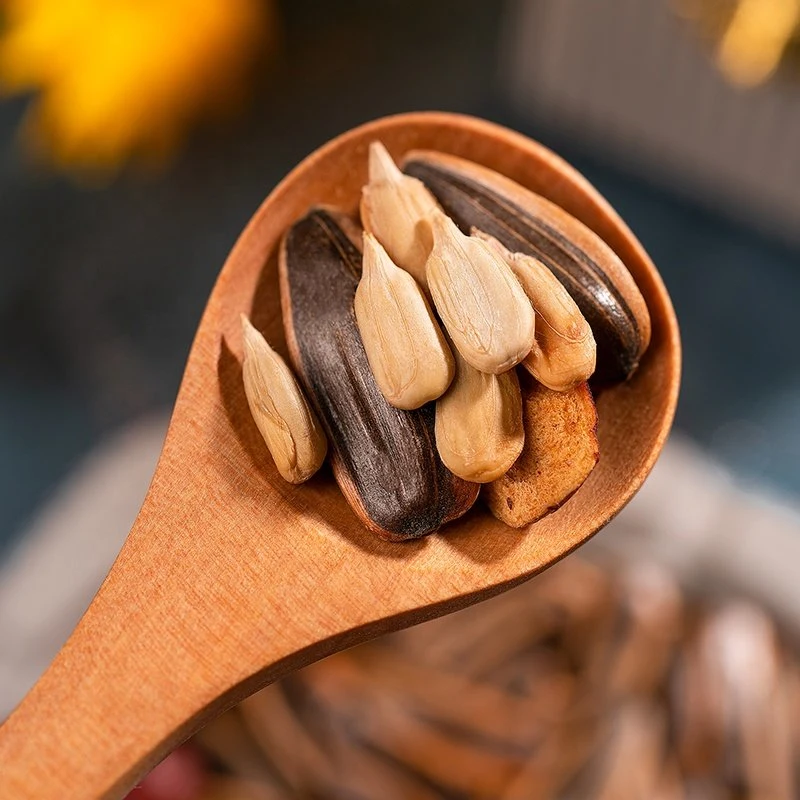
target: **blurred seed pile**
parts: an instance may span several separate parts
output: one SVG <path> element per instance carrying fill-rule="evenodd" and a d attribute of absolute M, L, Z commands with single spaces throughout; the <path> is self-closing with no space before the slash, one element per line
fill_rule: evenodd
<path fill-rule="evenodd" d="M 618 574 L 572 557 L 528 584 L 488 602 L 337 655 L 262 691 L 206 728 L 195 741 L 215 768 L 236 777 L 220 778 L 211 798 L 422 798 L 550 798 L 674 800 L 752 798 L 779 800 L 795 798 L 800 764 L 800 671 L 768 615 L 744 602 L 700 603 L 685 597 L 670 575 L 650 565 Z"/>

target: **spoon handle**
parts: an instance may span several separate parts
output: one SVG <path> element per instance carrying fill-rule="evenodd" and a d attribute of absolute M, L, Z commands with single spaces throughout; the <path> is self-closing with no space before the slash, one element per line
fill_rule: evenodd
<path fill-rule="evenodd" d="M 305 642 L 280 612 L 280 599 L 287 587 L 279 580 L 264 578 L 231 561 L 222 528 L 187 502 L 165 518 L 161 492 L 151 492 L 123 549 L 95 599 L 56 659 L 0 730 L 0 797 L 6 800 L 60 800 L 122 797 L 143 775 L 176 746 L 214 716 L 268 682 L 314 658 L 309 653 L 304 659 L 290 658 Z M 272 564 L 287 560 L 280 550 L 280 529 Z"/>

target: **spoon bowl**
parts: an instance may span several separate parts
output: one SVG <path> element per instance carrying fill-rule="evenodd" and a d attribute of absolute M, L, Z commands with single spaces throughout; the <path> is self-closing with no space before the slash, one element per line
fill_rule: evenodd
<path fill-rule="evenodd" d="M 358 127 L 326 144 L 302 162 L 274 190 L 248 224 L 224 266 L 207 305 L 189 357 L 160 461 L 141 511 L 120 554 L 86 614 L 52 665 L 0 730 L 0 796 L 7 799 L 119 798 L 170 750 L 219 713 L 270 682 L 327 655 L 377 635 L 445 614 L 503 591 L 537 574 L 582 544 L 621 510 L 645 480 L 666 440 L 678 397 L 681 348 L 675 315 L 663 282 L 641 245 L 609 205 L 580 174 L 548 150 L 519 134 L 475 118 L 441 113 L 415 113 L 390 117 Z M 242 386 L 240 312 L 246 313 L 284 355 L 276 254 L 283 232 L 313 204 L 331 204 L 355 213 L 367 170 L 367 148 L 379 138 L 397 160 L 410 149 L 435 149 L 470 159 L 504 174 L 562 206 L 604 238 L 630 270 L 647 303 L 652 320 L 651 345 L 631 381 L 603 391 L 598 399 L 600 462 L 581 489 L 557 511 L 520 532 L 498 522 L 480 505 L 438 534 L 409 543 L 386 543 L 364 529 L 348 506 L 327 470 L 299 488 L 285 483 L 278 474 L 250 416 Z"/>

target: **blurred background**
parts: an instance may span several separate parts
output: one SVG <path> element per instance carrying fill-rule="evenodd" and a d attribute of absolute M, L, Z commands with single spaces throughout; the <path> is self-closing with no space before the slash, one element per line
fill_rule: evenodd
<path fill-rule="evenodd" d="M 513 127 L 548 145 L 579 168 L 622 215 L 650 253 L 670 290 L 683 331 L 684 375 L 673 444 L 646 493 L 588 558 L 625 608 L 627 578 L 642 558 L 691 606 L 696 637 L 728 612 L 773 654 L 768 664 L 745 669 L 758 686 L 793 660 L 774 643 L 795 636 L 800 604 L 793 574 L 800 488 L 800 347 L 796 346 L 800 264 L 800 0 L 400 0 L 332 2 L 317 0 L 2 0 L 0 32 L 0 335 L 0 690 L 0 717 L 7 713 L 69 629 L 116 552 L 144 494 L 196 325 L 217 273 L 244 224 L 277 181 L 310 151 L 341 131 L 378 116 L 406 110 L 439 109 L 470 113 Z M 732 745 L 720 745 L 722 769 L 688 797 L 792 797 L 797 763 L 784 740 L 768 757 L 767 779 L 733 767 Z M 210 762 L 218 772 L 244 770 L 212 749 L 185 757 L 189 774 Z M 284 778 L 285 796 L 341 796 Z M 466 786 L 440 794 L 432 778 L 424 796 L 474 796 Z M 610 785 L 597 797 L 656 796 Z M 748 549 L 757 541 L 773 560 L 761 561 Z M 668 760 L 675 775 L 688 774 L 687 761 Z M 44 579 L 49 601 L 29 602 Z M 551 796 L 530 786 L 513 797 Z M 771 710 L 775 695 L 766 692 L 756 705 Z M 475 796 L 501 797 L 495 783 Z M 709 575 L 720 596 L 706 599 Z M 350 796 L 396 796 L 352 789 Z M 748 605 L 724 606 L 733 597 L 746 597 Z M 542 645 L 533 633 L 524 653 Z"/>

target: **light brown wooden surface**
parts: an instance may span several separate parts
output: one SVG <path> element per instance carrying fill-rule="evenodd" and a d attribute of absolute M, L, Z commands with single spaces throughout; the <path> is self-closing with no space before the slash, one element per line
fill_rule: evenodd
<path fill-rule="evenodd" d="M 456 115 L 425 113 L 391 117 L 363 126 L 330 142 L 299 165 L 270 195 L 246 228 L 225 265 L 213 291 L 194 342 L 160 462 L 140 514 L 123 549 L 93 603 L 54 663 L 0 730 L 0 796 L 3 800 L 119 797 L 173 747 L 217 713 L 284 674 L 358 641 L 463 607 L 531 577 L 585 541 L 623 507 L 647 476 L 669 432 L 677 398 L 680 362 L 678 329 L 670 301 L 658 274 L 636 239 L 592 187 L 561 160 L 530 140 L 488 123 Z M 604 237 L 630 268 L 647 301 L 653 321 L 652 344 L 632 382 L 604 392 L 598 401 L 601 459 L 588 481 L 561 509 L 526 530 L 513 530 L 494 520 L 480 507 L 438 535 L 403 545 L 382 542 L 360 526 L 326 470 L 300 488 L 284 483 L 273 466 L 248 411 L 241 382 L 240 312 L 245 312 L 283 350 L 275 254 L 282 232 L 314 202 L 336 204 L 355 211 L 366 174 L 368 143 L 380 137 L 396 159 L 411 148 L 440 149 L 488 165 L 557 202 Z"/>

